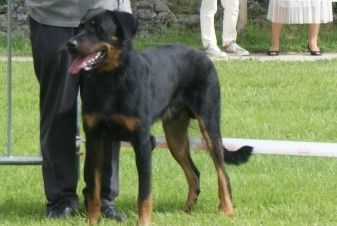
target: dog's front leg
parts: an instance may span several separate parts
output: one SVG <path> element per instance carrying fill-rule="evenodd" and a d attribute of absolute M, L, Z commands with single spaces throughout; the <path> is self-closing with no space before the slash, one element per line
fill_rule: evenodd
<path fill-rule="evenodd" d="M 84 170 L 84 177 L 86 184 L 86 189 L 87 207 L 87 219 L 90 226 L 99 222 L 101 215 L 101 200 L 100 196 L 101 190 L 101 184 L 103 161 L 103 149 L 104 133 L 97 131 L 87 131 L 86 134 L 86 156 Z"/>
<path fill-rule="evenodd" d="M 134 143 L 133 141 L 133 145 L 135 152 L 136 158 L 136 162 L 138 173 L 139 184 L 138 191 L 138 220 L 137 225 L 149 225 L 151 222 L 152 208 L 151 185 L 151 176 L 152 172 L 151 160 L 152 142 L 149 136 L 140 136 Z"/>

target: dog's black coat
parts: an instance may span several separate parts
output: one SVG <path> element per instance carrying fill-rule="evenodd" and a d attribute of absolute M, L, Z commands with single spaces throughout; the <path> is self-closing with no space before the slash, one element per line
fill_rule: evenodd
<path fill-rule="evenodd" d="M 251 147 L 244 147 L 235 152 L 230 152 L 223 148 L 219 124 L 220 112 L 220 91 L 218 78 L 214 65 L 201 51 L 178 45 L 169 45 L 163 46 L 138 53 L 132 50 L 132 39 L 136 32 L 137 22 L 132 15 L 124 12 L 95 9 L 88 12 L 82 20 L 78 34 L 68 42 L 69 50 L 76 58 L 70 70 L 70 74 L 81 74 L 82 78 L 81 86 L 84 126 L 86 137 L 86 154 L 85 173 L 92 179 L 88 181 L 89 221 L 99 220 L 99 188 L 103 145 L 112 140 L 119 140 L 130 141 L 135 151 L 139 182 L 139 224 L 148 224 L 151 220 L 151 150 L 155 147 L 154 140 L 150 133 L 151 124 L 157 120 L 162 119 L 168 145 L 173 156 L 183 168 L 189 184 L 189 193 L 184 210 L 189 211 L 197 199 L 199 192 L 199 173 L 192 160 L 189 153 L 187 137 L 187 129 L 190 118 L 197 119 L 209 150 L 216 167 L 219 179 L 220 211 L 231 215 L 233 210 L 230 198 L 230 186 L 228 177 L 223 168 L 223 162 L 238 164 L 246 162 L 251 154 Z"/>

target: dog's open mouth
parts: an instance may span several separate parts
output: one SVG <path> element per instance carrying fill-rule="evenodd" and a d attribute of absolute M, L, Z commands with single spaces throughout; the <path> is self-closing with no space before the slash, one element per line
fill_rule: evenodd
<path fill-rule="evenodd" d="M 81 70 L 89 71 L 93 69 L 99 64 L 101 63 L 104 58 L 106 54 L 107 53 L 103 50 L 100 50 L 100 51 L 87 55 L 85 55 L 77 56 L 72 63 L 69 69 L 69 73 L 70 75 L 74 75 L 78 74 Z"/>

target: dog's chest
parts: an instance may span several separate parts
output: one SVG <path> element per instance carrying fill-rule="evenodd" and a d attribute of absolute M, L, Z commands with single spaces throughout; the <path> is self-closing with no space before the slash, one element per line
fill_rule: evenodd
<path fill-rule="evenodd" d="M 139 128 L 147 127 L 151 120 L 151 111 L 148 109 L 151 104 L 151 98 L 149 98 L 148 90 L 143 88 L 143 84 L 136 81 L 131 81 L 127 80 L 122 83 L 115 80 L 113 81 L 107 81 L 106 79 L 88 78 L 86 81 L 86 89 L 82 90 L 85 96 L 83 104 L 83 119 L 86 125 L 90 128 L 94 128 L 98 126 L 102 126 L 110 131 L 114 133 L 135 133 Z"/>
<path fill-rule="evenodd" d="M 124 134 L 123 137 L 127 137 L 128 135 L 129 134 L 135 132 L 141 126 L 141 122 L 139 118 L 132 116 L 124 114 L 119 113 L 115 113 L 110 115 L 104 115 L 96 113 L 88 113 L 83 115 L 83 120 L 86 126 L 90 129 L 94 129 L 98 127 L 102 127 L 110 133 L 119 135 Z"/>

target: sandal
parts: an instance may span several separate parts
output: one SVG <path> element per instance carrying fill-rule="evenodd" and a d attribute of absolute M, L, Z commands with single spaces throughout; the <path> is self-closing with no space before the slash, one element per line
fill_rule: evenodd
<path fill-rule="evenodd" d="M 308 49 L 311 55 L 314 56 L 321 56 L 322 54 L 322 52 L 320 50 L 316 51 L 311 50 L 309 44 L 308 45 Z"/>
<path fill-rule="evenodd" d="M 278 56 L 279 54 L 279 50 L 268 50 L 267 55 L 270 56 Z"/>

